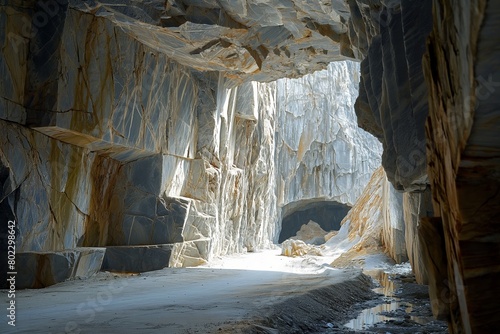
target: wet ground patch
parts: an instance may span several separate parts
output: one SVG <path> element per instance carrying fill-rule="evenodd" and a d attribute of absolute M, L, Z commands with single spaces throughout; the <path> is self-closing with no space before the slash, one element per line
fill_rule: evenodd
<path fill-rule="evenodd" d="M 416 283 L 413 274 L 389 274 L 382 271 L 373 275 L 375 280 L 379 286 L 372 290 L 379 294 L 379 298 L 362 304 L 366 307 L 354 318 L 344 324 L 337 332 L 354 333 L 443 333 L 448 333 L 447 323 L 443 321 L 438 321 L 433 318 L 428 293 L 428 287 L 425 285 L 420 285 Z"/>

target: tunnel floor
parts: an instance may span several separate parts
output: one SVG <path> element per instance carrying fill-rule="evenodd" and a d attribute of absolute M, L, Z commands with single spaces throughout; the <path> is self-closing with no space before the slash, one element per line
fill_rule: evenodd
<path fill-rule="evenodd" d="M 322 263 L 327 259 L 319 257 L 298 257 L 294 258 L 279 256 L 280 250 L 268 250 L 263 252 L 231 256 L 217 260 L 204 267 L 175 269 L 171 268 L 140 274 L 117 274 L 102 272 L 88 280 L 69 281 L 43 289 L 18 291 L 16 295 L 17 319 L 15 328 L 7 328 L 5 321 L 0 326 L 0 332 L 6 333 L 230 333 L 348 333 L 359 330 L 345 326 L 362 311 L 387 302 L 373 287 L 375 283 L 359 269 L 334 269 Z M 423 325 L 410 324 L 404 316 L 386 324 L 391 327 L 372 327 L 374 333 L 383 328 L 392 333 L 411 333 L 407 330 L 420 331 Z M 429 306 L 421 292 L 420 312 L 429 312 Z M 440 328 L 439 333 L 446 333 L 440 324 L 431 328 Z M 7 299 L 6 292 L 2 290 L 3 299 Z M 410 294 L 409 299 L 416 297 Z"/>

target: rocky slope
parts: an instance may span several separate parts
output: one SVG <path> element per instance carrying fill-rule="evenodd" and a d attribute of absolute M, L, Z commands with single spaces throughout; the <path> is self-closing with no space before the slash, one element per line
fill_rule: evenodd
<path fill-rule="evenodd" d="M 375 256 L 379 253 L 385 253 L 397 263 L 403 262 L 408 260 L 405 244 L 405 226 L 403 218 L 403 195 L 395 190 L 388 180 L 384 171 L 381 166 L 373 174 L 362 194 L 342 222 L 342 226 L 338 234 L 327 241 L 326 245 L 335 251 L 341 250 L 340 255 L 332 264 L 341 267 L 347 266 L 368 267 L 369 258 Z"/>

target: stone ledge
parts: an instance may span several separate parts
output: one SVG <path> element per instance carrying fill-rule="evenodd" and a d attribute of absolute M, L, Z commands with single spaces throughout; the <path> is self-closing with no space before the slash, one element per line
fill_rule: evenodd
<path fill-rule="evenodd" d="M 106 247 L 106 251 L 101 270 L 106 271 L 128 273 L 136 273 L 157 270 L 167 267 L 171 256 L 173 245 L 171 244 L 163 244 L 159 245 L 124 246 L 114 246 Z"/>
<path fill-rule="evenodd" d="M 16 280 L 16 289 L 35 288 L 42 288 L 62 282 L 69 279 L 82 278 L 86 278 L 91 276 L 100 270 L 104 256 L 105 248 L 85 248 L 84 247 L 69 250 L 50 252 L 24 252 L 16 254 L 16 267 L 17 271 Z"/>

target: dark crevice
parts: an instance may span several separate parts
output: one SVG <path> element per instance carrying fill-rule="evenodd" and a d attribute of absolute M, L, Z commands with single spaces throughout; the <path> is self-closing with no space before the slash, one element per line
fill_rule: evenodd
<path fill-rule="evenodd" d="M 333 201 L 307 200 L 291 203 L 281 209 L 283 213 L 282 226 L 278 242 L 281 243 L 285 240 L 295 235 L 300 229 L 303 224 L 307 224 L 311 220 L 317 223 L 326 231 L 339 230 L 341 221 L 347 214 L 350 209 L 348 205 L 343 204 Z"/>

